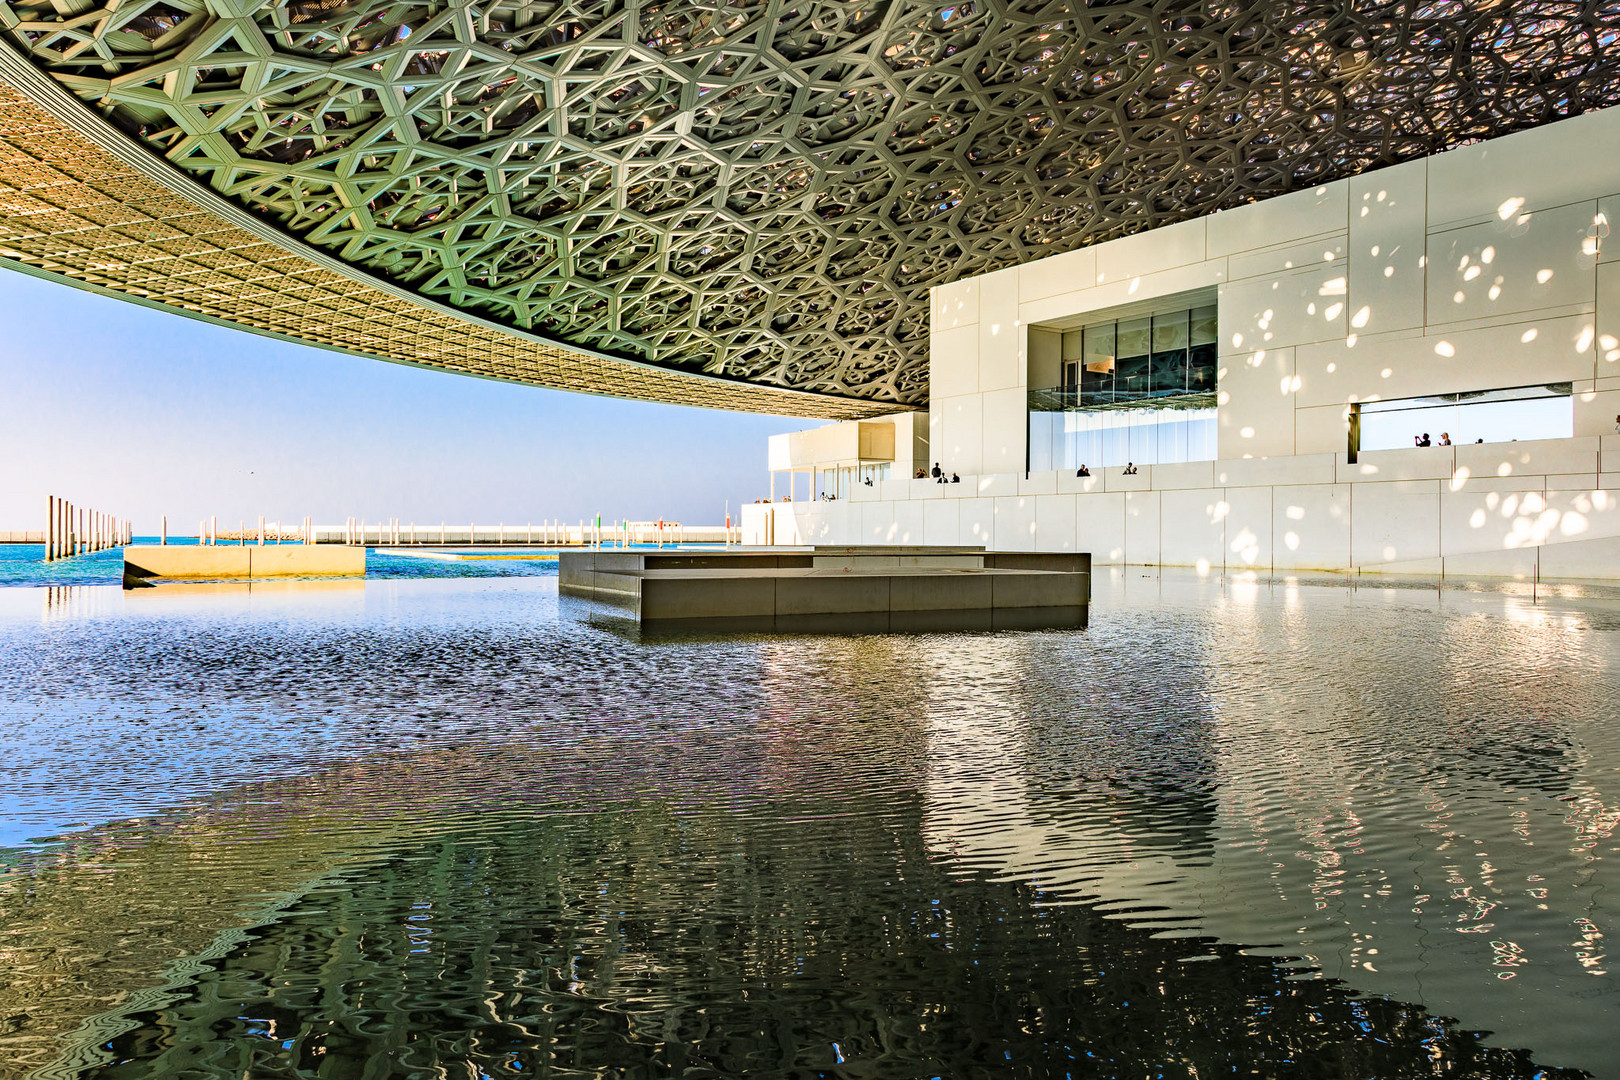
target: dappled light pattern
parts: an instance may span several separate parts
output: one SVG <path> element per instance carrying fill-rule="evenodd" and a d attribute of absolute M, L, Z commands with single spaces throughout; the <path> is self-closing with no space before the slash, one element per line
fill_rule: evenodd
<path fill-rule="evenodd" d="M 175 166 L 291 234 L 422 295 L 552 339 L 658 365 L 863 400 L 915 404 L 927 398 L 928 287 L 1620 102 L 1620 9 L 1541 0 L 1512 4 L 1068 4 L 1036 0 L 768 3 L 590 2 L 298 0 L 225 10 L 198 0 L 5 0 L 0 9 L 5 38 L 89 106 Z"/>
<path fill-rule="evenodd" d="M 1560 1076 L 1537 1067 L 1608 1067 L 1616 982 L 1607 953 L 1615 913 L 1620 747 L 1608 718 L 1620 684 L 1616 602 L 1221 581 L 1133 574 L 1101 581 L 1087 632 L 793 638 L 676 635 L 634 642 L 596 629 L 541 579 L 313 584 L 279 590 L 0 590 L 0 779 L 9 794 L 0 823 L 0 1033 L 9 1062 L 52 1080 L 75 1078 L 402 1075 L 979 1075 Z"/>

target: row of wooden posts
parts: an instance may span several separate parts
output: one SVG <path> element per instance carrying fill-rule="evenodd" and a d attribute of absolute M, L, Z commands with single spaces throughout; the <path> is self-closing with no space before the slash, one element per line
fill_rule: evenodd
<path fill-rule="evenodd" d="M 45 560 L 50 561 L 106 550 L 129 544 L 133 536 L 131 523 L 99 511 L 78 507 L 59 497 L 48 496 Z"/>

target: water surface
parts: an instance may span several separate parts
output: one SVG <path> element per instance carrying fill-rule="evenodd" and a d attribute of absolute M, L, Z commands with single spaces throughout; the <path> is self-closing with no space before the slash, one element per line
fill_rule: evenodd
<path fill-rule="evenodd" d="M 557 594 L 553 576 L 0 591 L 0 955 L 0 1075 L 59 1077 L 598 1076 L 1467 1076 L 1614 1075 L 1620 1003 L 1605 944 L 1615 918 L 1620 600 L 1591 596 L 1221 581 L 1102 574 L 1087 630 L 904 636 L 693 636 L 639 640 Z"/>

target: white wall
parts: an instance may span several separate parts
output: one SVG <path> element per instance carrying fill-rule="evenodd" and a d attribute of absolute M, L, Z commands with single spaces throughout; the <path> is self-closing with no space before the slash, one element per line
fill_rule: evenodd
<path fill-rule="evenodd" d="M 1332 453 L 1346 449 L 1349 403 L 1568 380 L 1575 384 L 1575 435 L 1611 434 L 1620 408 L 1620 234 L 1593 253 L 1587 236 L 1599 212 L 1620 224 L 1620 108 L 1603 111 L 936 288 L 932 292 L 930 419 L 935 458 L 963 475 L 1022 472 L 1026 462 L 1028 326 L 1213 285 L 1220 299 L 1219 457 L 1242 458 Z"/>
<path fill-rule="evenodd" d="M 1595 249 L 1589 237 L 1599 215 L 1620 222 L 1620 109 L 1608 110 L 936 288 L 931 294 L 931 458 L 964 478 L 959 486 L 895 480 L 843 507 L 796 506 L 797 530 L 810 542 L 982 543 L 1008 550 L 1089 550 L 1099 563 L 1158 563 L 1222 569 L 1338 569 L 1620 577 L 1620 234 Z M 1144 467 L 1137 476 L 1025 473 L 1030 326 L 1213 287 L 1219 304 L 1218 461 Z M 1355 466 L 1345 460 L 1350 403 L 1554 382 L 1574 384 L 1574 439 L 1363 453 Z M 1050 343 L 1036 336 L 1033 363 L 1050 364 Z"/>
<path fill-rule="evenodd" d="M 1160 564 L 1223 571 L 1332 570 L 1620 578 L 1620 435 L 1527 442 L 1364 452 L 1352 466 L 1342 453 L 1144 466 L 1132 477 L 1113 467 L 1085 479 L 1066 473 L 968 475 L 957 485 L 911 480 L 858 491 L 848 503 L 777 504 L 775 512 L 795 519 L 777 524 L 778 534 L 826 544 L 983 544 L 998 550 L 1089 551 L 1098 564 Z"/>

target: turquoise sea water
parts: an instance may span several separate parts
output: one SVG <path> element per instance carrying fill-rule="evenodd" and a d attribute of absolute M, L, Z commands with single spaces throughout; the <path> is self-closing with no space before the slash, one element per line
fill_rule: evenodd
<path fill-rule="evenodd" d="M 559 593 L 551 575 L 6 589 L 0 601 L 0 1078 L 614 1077 L 1514 1077 L 1619 1076 L 1620 987 L 1607 944 L 1620 925 L 1620 602 L 1604 596 L 1374 587 L 1103 571 L 1087 629 L 915 635 L 694 635 L 643 640 Z"/>
<path fill-rule="evenodd" d="M 44 545 L 0 544 L 0 586 L 63 586 L 118 585 L 122 580 L 122 554 L 119 548 L 48 563 L 44 561 Z M 382 579 L 540 576 L 556 576 L 555 560 L 488 560 L 446 561 L 389 555 L 367 550 L 367 578 Z M 195 546 L 194 538 L 170 538 L 170 543 L 179 546 Z M 137 537 L 136 543 L 157 543 L 157 537 Z"/>

